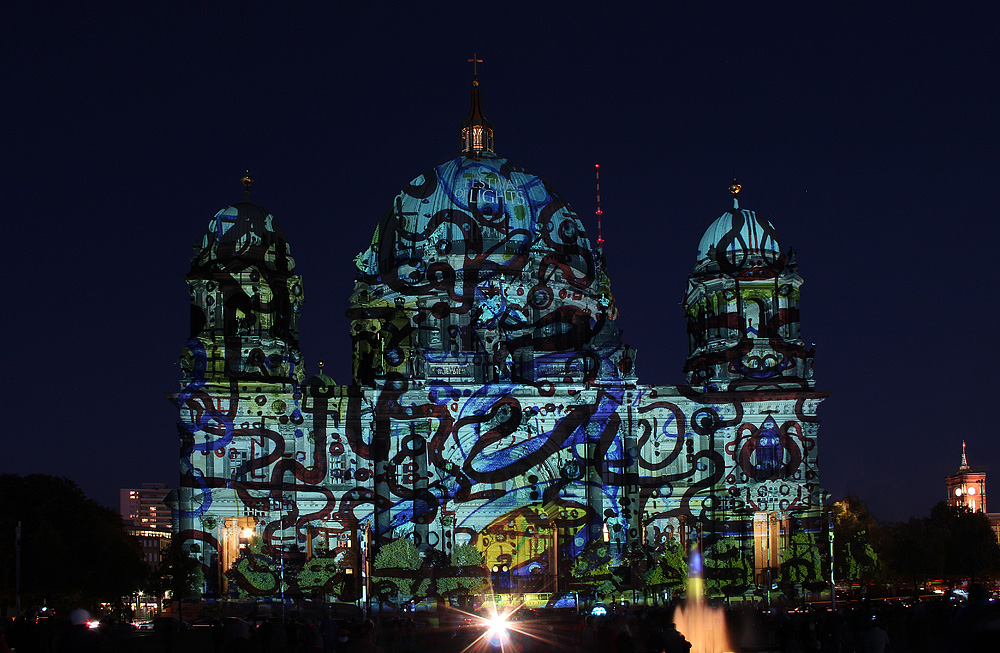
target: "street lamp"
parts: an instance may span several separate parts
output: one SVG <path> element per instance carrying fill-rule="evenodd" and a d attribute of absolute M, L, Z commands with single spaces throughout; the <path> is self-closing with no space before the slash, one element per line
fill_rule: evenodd
<path fill-rule="evenodd" d="M 238 547 L 241 551 L 249 547 L 251 539 L 254 533 L 253 529 L 247 527 L 242 530 L 240 535 Z"/>
<path fill-rule="evenodd" d="M 831 606 L 832 610 L 836 610 L 836 590 L 834 576 L 834 511 L 832 505 L 828 514 L 828 530 L 829 550 L 830 572 L 831 598 Z"/>
<path fill-rule="evenodd" d="M 342 600 L 357 601 L 358 598 L 357 593 L 355 571 L 353 567 L 349 566 L 343 569 L 345 576 L 344 588 L 340 598 Z"/>

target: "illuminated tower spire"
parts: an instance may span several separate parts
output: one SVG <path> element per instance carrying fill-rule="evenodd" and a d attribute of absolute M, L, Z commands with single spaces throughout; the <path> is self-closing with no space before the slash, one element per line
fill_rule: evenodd
<path fill-rule="evenodd" d="M 467 60 L 474 64 L 474 74 L 470 112 L 468 117 L 462 126 L 462 139 L 463 143 L 462 154 L 469 156 L 477 156 L 483 153 L 493 154 L 493 125 L 486 119 L 483 113 L 477 71 L 477 64 L 484 62 L 474 53 L 473 58 Z"/>
<path fill-rule="evenodd" d="M 604 240 L 602 234 L 602 214 L 600 196 L 599 164 L 595 164 L 596 196 L 597 207 L 596 210 L 598 234 L 597 242 L 599 252 L 603 255 L 603 244 Z"/>
<path fill-rule="evenodd" d="M 962 448 L 962 454 L 961 461 L 960 470 L 966 470 L 970 469 L 967 461 L 966 450 L 966 443 L 963 439 Z"/>

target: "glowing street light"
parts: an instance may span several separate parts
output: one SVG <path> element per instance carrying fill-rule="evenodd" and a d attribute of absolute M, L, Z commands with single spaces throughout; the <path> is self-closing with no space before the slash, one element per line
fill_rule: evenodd
<path fill-rule="evenodd" d="M 251 540 L 254 534 L 254 530 L 248 527 L 246 527 L 240 532 L 238 548 L 241 550 L 248 548 Z"/>

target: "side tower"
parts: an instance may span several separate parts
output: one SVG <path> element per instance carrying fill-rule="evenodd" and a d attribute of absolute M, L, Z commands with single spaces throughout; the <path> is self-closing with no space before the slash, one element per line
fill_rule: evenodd
<path fill-rule="evenodd" d="M 734 207 L 715 220 L 700 240 L 696 265 L 688 280 L 688 289 L 683 302 L 688 326 L 689 354 L 684 369 L 689 385 L 704 392 L 777 389 L 813 389 L 813 350 L 806 350 L 800 336 L 799 295 L 802 282 L 793 249 L 786 255 L 781 252 L 777 233 L 770 221 L 750 210 L 740 208 L 738 200 L 739 184 L 730 186 Z"/>
<path fill-rule="evenodd" d="M 782 254 L 777 232 L 769 220 L 738 205 L 739 184 L 730 186 L 734 207 L 715 220 L 702 237 L 683 303 L 688 323 L 689 353 L 684 370 L 690 384 L 689 398 L 701 406 L 692 408 L 691 428 L 714 454 L 718 468 L 698 519 L 701 527 L 742 550 L 742 556 L 753 567 L 757 584 L 764 585 L 776 580 L 783 556 L 809 553 L 809 560 L 818 560 L 818 532 L 823 528 L 822 511 L 824 493 L 819 483 L 818 454 L 818 406 L 829 395 L 814 391 L 813 350 L 806 349 L 799 333 L 799 295 L 802 282 L 792 250 Z M 801 563 L 815 570 L 813 563 Z"/>
<path fill-rule="evenodd" d="M 322 372 L 306 380 L 298 343 L 298 321 L 304 296 L 285 234 L 272 214 L 246 200 L 217 212 L 195 253 L 186 279 L 191 295 L 191 335 L 181 361 L 181 390 L 170 397 L 179 410 L 181 480 L 176 503 L 176 528 L 183 548 L 202 563 L 207 596 L 328 600 L 332 597 L 348 600 L 358 595 L 364 560 L 360 553 L 373 503 L 373 469 L 370 436 L 371 409 L 358 387 L 340 386 Z"/>
<path fill-rule="evenodd" d="M 302 279 L 296 274 L 287 239 L 276 219 L 261 207 L 246 200 L 223 209 L 213 217 L 192 258 L 190 271 L 185 276 L 191 299 L 190 337 L 181 357 L 181 390 L 170 397 L 180 411 L 181 477 L 175 514 L 177 532 L 185 550 L 201 561 L 205 578 L 204 591 L 209 595 L 234 595 L 235 585 L 228 588 L 227 574 L 252 540 L 265 541 L 264 551 L 277 552 L 286 536 L 294 545 L 294 532 L 282 523 L 294 502 L 283 490 L 281 466 L 310 454 L 304 438 L 301 385 L 304 377 L 298 341 L 298 320 L 303 299 Z M 252 180 L 248 174 L 243 180 L 248 187 Z"/>
<path fill-rule="evenodd" d="M 191 322 L 189 346 L 181 362 L 184 381 L 228 386 L 242 382 L 284 385 L 299 384 L 304 379 L 298 342 L 298 319 L 303 297 L 301 278 L 294 273 L 294 263 L 284 233 L 272 215 L 252 202 L 241 202 L 220 211 L 212 220 L 200 246 L 196 246 L 190 271 L 185 277 L 191 297 Z"/>

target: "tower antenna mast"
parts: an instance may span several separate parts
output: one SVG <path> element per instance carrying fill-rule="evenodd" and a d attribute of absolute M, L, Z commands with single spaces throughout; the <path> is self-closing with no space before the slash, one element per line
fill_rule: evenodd
<path fill-rule="evenodd" d="M 602 215 L 600 195 L 600 187 L 599 164 L 595 164 L 596 197 L 596 211 L 598 234 L 597 240 L 599 252 L 603 255 L 603 244 L 604 240 L 602 234 Z"/>

